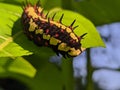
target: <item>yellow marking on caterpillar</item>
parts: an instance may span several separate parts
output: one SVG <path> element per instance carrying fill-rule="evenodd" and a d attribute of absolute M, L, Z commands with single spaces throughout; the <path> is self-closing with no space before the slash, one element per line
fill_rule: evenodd
<path fill-rule="evenodd" d="M 38 18 L 38 16 L 35 12 L 34 8 L 31 6 L 29 6 L 26 10 L 27 13 L 28 11 L 28 15 L 31 16 L 33 17 L 31 18 Z"/>
<path fill-rule="evenodd" d="M 69 34 L 71 31 L 71 29 L 67 28 L 66 29 L 66 30 Z"/>
<path fill-rule="evenodd" d="M 64 51 L 66 52 L 71 48 L 69 47 L 68 47 L 66 43 L 62 43 L 58 46 L 58 50 Z"/>
<path fill-rule="evenodd" d="M 43 34 L 43 39 L 49 40 L 50 39 L 50 35 Z"/>
<path fill-rule="evenodd" d="M 30 32 L 34 31 L 36 27 L 38 27 L 35 23 L 35 21 L 34 23 L 32 19 L 31 18 L 29 23 L 30 25 L 29 30 Z"/>
<path fill-rule="evenodd" d="M 67 53 L 72 56 L 77 56 L 81 53 L 80 49 L 77 49 L 77 50 L 74 48 L 70 48 L 71 51 Z"/>
<path fill-rule="evenodd" d="M 43 8 L 39 7 L 41 8 L 38 8 L 39 13 L 40 12 L 43 11 Z"/>
<path fill-rule="evenodd" d="M 74 33 L 70 33 L 70 35 L 74 40 L 75 38 L 76 42 L 78 42 L 78 38 L 76 37 Z"/>
<path fill-rule="evenodd" d="M 39 29 L 35 31 L 35 34 L 43 34 L 43 29 Z"/>
<path fill-rule="evenodd" d="M 52 45 L 56 45 L 61 42 L 61 41 L 53 37 L 51 37 L 50 40 L 50 44 Z"/>
<path fill-rule="evenodd" d="M 32 16 L 33 19 L 38 18 L 42 21 L 47 22 L 48 22 L 48 20 L 43 18 L 35 13 L 35 11 L 33 7 L 31 6 L 27 8 L 26 11 L 28 12 L 28 16 Z M 55 25 L 59 27 L 60 29 L 60 27 L 64 30 L 65 30 L 69 33 L 73 32 L 72 31 L 69 27 L 65 27 L 67 26 L 60 24 L 62 23 L 55 22 L 51 20 L 50 19 L 50 23 Z M 42 10 L 42 8 L 38 8 L 39 12 L 43 11 Z"/>
<path fill-rule="evenodd" d="M 70 49 L 69 45 L 68 47 L 66 43 L 62 43 L 58 46 L 58 50 L 64 51 L 68 51 Z"/>

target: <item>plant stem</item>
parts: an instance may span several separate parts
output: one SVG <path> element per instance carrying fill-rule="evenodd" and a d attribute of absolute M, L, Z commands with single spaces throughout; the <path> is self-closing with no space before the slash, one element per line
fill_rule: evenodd
<path fill-rule="evenodd" d="M 73 63 L 72 59 L 68 58 L 66 59 L 62 59 L 62 67 L 63 81 L 63 89 L 61 90 L 74 90 L 74 83 L 73 70 Z"/>
<path fill-rule="evenodd" d="M 92 81 L 93 68 L 91 64 L 90 51 L 90 49 L 88 49 L 87 52 L 87 75 L 86 80 L 87 78 L 86 90 L 94 90 L 93 79 Z"/>

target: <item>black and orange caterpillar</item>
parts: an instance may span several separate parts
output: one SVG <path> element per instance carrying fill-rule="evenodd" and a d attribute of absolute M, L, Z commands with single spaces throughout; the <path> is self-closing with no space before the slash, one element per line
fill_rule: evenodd
<path fill-rule="evenodd" d="M 59 54 L 59 53 L 63 55 L 63 57 L 74 57 L 79 55 L 84 49 L 85 48 L 81 48 L 81 44 L 80 42 L 84 35 L 86 35 L 86 33 L 79 37 L 72 31 L 76 28 L 74 27 L 72 27 L 76 20 L 73 21 L 70 26 L 67 26 L 61 23 L 64 15 L 63 13 L 59 20 L 60 21 L 54 21 L 55 13 L 52 18 L 47 18 L 48 14 L 44 15 L 43 12 L 43 8 L 40 8 L 39 1 L 34 5 L 29 4 L 31 3 L 26 3 L 28 4 L 24 6 L 23 10 L 22 19 L 22 23 L 24 31 L 27 36 L 30 40 L 34 41 L 35 44 L 39 46 L 46 46 L 51 48 L 55 51 L 58 56 Z"/>

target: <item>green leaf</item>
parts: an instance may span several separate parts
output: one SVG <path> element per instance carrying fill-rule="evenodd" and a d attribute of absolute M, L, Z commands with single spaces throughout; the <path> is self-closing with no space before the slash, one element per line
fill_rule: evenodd
<path fill-rule="evenodd" d="M 56 8 L 54 7 L 59 7 L 70 10 L 75 11 L 81 14 L 92 21 L 95 25 L 96 26 L 110 23 L 115 22 L 119 22 L 120 20 L 120 14 L 119 10 L 120 6 L 120 0 L 113 0 L 115 1 L 111 0 L 51 0 L 53 1 L 49 0 L 42 0 L 45 1 L 45 2 L 46 3 L 42 4 L 45 9 Z M 69 1 L 69 6 L 68 4 Z"/>
<path fill-rule="evenodd" d="M 1 66 L 0 70 L 4 77 L 6 75 L 14 77 L 15 73 L 26 75 L 32 77 L 35 75 L 36 70 L 32 67 L 30 63 L 26 63 L 27 61 L 25 60 L 29 60 L 37 70 L 36 76 L 34 78 L 30 78 L 22 77 L 22 75 L 18 76 L 17 79 L 19 78 L 21 81 L 25 82 L 26 85 L 30 87 L 31 90 L 40 90 L 38 89 L 45 90 L 60 90 L 64 89 L 63 81 L 62 72 L 61 68 L 49 62 L 48 59 L 55 53 L 50 49 L 41 47 L 37 47 L 33 42 L 29 41 L 25 35 L 23 34 L 21 25 L 20 18 L 19 18 L 21 15 L 22 9 L 20 9 L 20 7 L 14 5 L 4 4 L 0 4 L 0 10 L 3 14 L 5 16 L 0 15 L 0 17 L 4 17 L 1 20 L 2 23 L 0 24 L 1 26 L 0 31 L 2 39 L 0 41 L 2 43 L 10 38 L 11 38 L 9 44 L 11 44 L 15 43 L 20 46 L 24 49 L 28 50 L 34 53 L 34 54 L 28 57 L 23 57 L 26 58 L 22 60 L 16 58 L 20 58 L 22 57 L 11 57 L 12 59 L 13 60 L 9 59 L 9 60 L 6 58 L 0 58 L 1 59 L 0 63 L 2 63 L 0 66 Z M 101 44 L 97 45 L 99 44 L 95 45 L 93 42 L 91 45 L 91 41 L 89 45 L 87 44 L 89 39 L 88 38 L 92 34 L 89 34 L 87 30 L 88 28 L 89 27 L 85 28 L 86 26 L 85 22 L 90 25 L 90 31 L 92 29 L 96 30 L 94 26 L 91 26 L 92 25 L 90 21 L 79 15 L 72 12 L 66 11 L 62 11 L 60 14 L 60 12 L 57 14 L 56 19 L 57 21 L 59 17 L 60 18 L 61 13 L 66 13 L 63 21 L 66 25 L 70 25 L 72 21 L 76 18 L 77 19 L 82 19 L 82 21 L 77 20 L 77 21 L 74 26 L 80 24 L 80 27 L 82 28 L 77 28 L 75 31 L 77 35 L 82 35 L 82 34 L 87 32 L 88 34 L 89 35 L 86 35 L 84 40 L 82 40 L 83 46 L 87 47 L 96 46 L 102 46 Z M 66 79 L 65 80 L 69 79 L 67 78 L 66 78 L 68 74 L 66 72 L 65 75 L 64 75 Z M 8 50 L 10 49 L 8 45 L 8 49 L 4 49 L 4 50 Z M 16 53 L 21 52 L 21 51 L 17 50 Z M 69 83 L 66 80 L 65 84 Z M 7 65 L 5 61 L 9 62 L 7 63 Z M 67 70 L 65 68 L 65 70 L 63 73 Z M 98 36 L 100 35 L 97 32 Z M 74 16 L 74 17 L 72 16 L 73 14 Z M 94 42 L 96 41 L 92 39 L 94 41 Z M 75 17 L 77 16 L 78 18 Z M 94 37 L 97 38 L 99 37 Z M 98 38 L 97 40 L 99 41 Z M 85 40 L 85 45 L 84 43 Z M 8 73 L 3 73 L 6 72 Z M 12 45 L 11 46 L 12 48 Z"/>
<path fill-rule="evenodd" d="M 0 57 L 14 57 L 27 55 L 33 54 L 27 50 L 25 50 L 17 44 L 13 42 L 10 42 L 7 40 L 5 41 L 1 44 L 0 45 Z"/>
<path fill-rule="evenodd" d="M 6 76 L 12 74 L 13 76 L 13 73 L 16 74 L 14 73 L 18 74 L 25 75 L 29 77 L 34 77 L 36 73 L 36 69 L 27 61 L 23 58 L 21 57 L 14 57 L 10 58 L 6 57 L 7 58 L 1 57 L 0 58 L 0 76 Z"/>
<path fill-rule="evenodd" d="M 11 74 L 13 77 L 16 73 L 17 74 L 25 75 L 29 77 L 34 77 L 36 72 L 36 70 L 29 62 L 24 59 L 24 58 L 18 56 L 29 55 L 33 54 L 27 50 L 24 50 L 21 46 L 14 42 L 14 38 L 15 38 L 21 34 L 22 33 L 24 33 L 20 31 L 22 30 L 18 31 L 19 33 L 12 35 L 13 29 L 18 30 L 19 30 L 20 25 L 18 26 L 14 26 L 15 21 L 21 16 L 22 9 L 20 8 L 22 7 L 17 6 L 13 4 L 14 5 L 10 4 L 0 3 L 0 13 L 1 11 L 0 18 L 1 16 L 0 20 L 1 24 L 0 22 L 0 74 L 1 76 L 5 76 Z M 14 27 L 16 28 L 13 28 Z"/>
<path fill-rule="evenodd" d="M 0 3 L 0 12 L 3 14 L 0 14 L 0 17 L 2 17 L 0 20 L 0 22 L 3 22 L 1 23 L 0 24 L 0 57 L 12 57 L 12 56 L 14 57 L 26 55 L 31 55 L 32 53 L 27 50 L 25 50 L 20 46 L 18 44 L 14 43 L 13 38 L 14 37 L 15 39 L 14 35 L 12 38 L 11 35 L 11 34 L 15 20 L 20 16 L 21 8 L 17 6 L 8 4 Z M 19 26 L 15 28 L 14 29 L 18 30 L 20 26 Z M 17 35 L 16 33 L 15 37 Z M 21 32 L 20 30 L 19 33 Z"/>
<path fill-rule="evenodd" d="M 100 36 L 97 30 L 96 31 L 96 27 L 92 24 L 92 22 L 88 20 L 88 19 L 81 15 L 77 13 L 71 11 L 65 10 L 55 9 L 50 11 L 55 12 L 57 12 L 57 15 L 55 17 L 55 21 L 58 21 L 62 14 L 64 13 L 64 17 L 63 18 L 62 23 L 68 26 L 71 24 L 74 19 L 76 19 L 76 21 L 73 27 L 79 25 L 79 27 L 78 27 L 73 31 L 79 36 L 80 36 L 85 33 L 87 33 L 87 35 L 85 35 L 81 42 L 82 42 L 82 47 L 88 48 L 92 47 L 96 47 L 100 46 L 105 47 L 105 45 Z M 51 17 L 53 14 L 52 12 Z"/>

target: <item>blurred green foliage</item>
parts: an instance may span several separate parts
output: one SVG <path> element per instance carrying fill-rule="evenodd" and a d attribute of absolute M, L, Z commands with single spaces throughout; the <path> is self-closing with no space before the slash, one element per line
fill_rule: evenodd
<path fill-rule="evenodd" d="M 0 0 L 0 18 L 0 30 L 0 77 L 7 77 L 14 78 L 23 82 L 32 90 L 64 90 L 62 89 L 69 90 L 73 90 L 73 77 L 72 64 L 72 60 L 63 60 L 63 62 L 60 68 L 58 67 L 54 64 L 49 62 L 49 58 L 53 55 L 55 55 L 53 51 L 51 49 L 43 47 L 38 47 L 28 40 L 24 34 L 23 35 L 20 18 L 22 13 L 22 8 L 21 8 L 23 0 Z M 75 24 L 80 26 L 75 30 L 76 35 L 80 35 L 87 32 L 86 38 L 82 41 L 83 46 L 87 48 L 90 47 L 101 46 L 105 46 L 94 26 L 89 20 L 91 20 L 95 25 L 99 25 L 107 23 L 110 23 L 114 21 L 119 21 L 120 19 L 120 14 L 118 10 L 120 6 L 119 7 L 120 1 L 118 0 L 66 0 L 41 0 L 41 4 L 43 8 L 44 7 L 46 11 L 49 10 L 51 12 L 50 17 L 53 13 L 57 12 L 58 12 L 56 17 L 55 20 L 58 20 L 61 14 L 64 13 L 65 15 L 63 22 L 66 25 L 70 25 L 70 24 L 74 19 L 78 19 L 77 20 Z M 36 3 L 37 0 L 28 0 L 32 3 Z M 72 11 L 64 10 L 65 9 L 73 10 Z M 62 9 L 58 8 L 63 8 L 63 11 Z M 87 17 L 88 19 L 84 18 Z M 76 12 L 71 12 L 74 11 Z M 31 56 L 26 56 L 29 55 Z"/>

